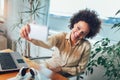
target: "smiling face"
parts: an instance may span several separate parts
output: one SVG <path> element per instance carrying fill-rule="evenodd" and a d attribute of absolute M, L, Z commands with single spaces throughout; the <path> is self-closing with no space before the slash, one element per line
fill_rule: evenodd
<path fill-rule="evenodd" d="M 79 39 L 81 39 L 85 38 L 88 33 L 90 32 L 89 25 L 84 21 L 80 21 L 76 23 L 75 22 L 73 29 L 72 28 L 71 39 L 72 43 L 76 43 Z"/>

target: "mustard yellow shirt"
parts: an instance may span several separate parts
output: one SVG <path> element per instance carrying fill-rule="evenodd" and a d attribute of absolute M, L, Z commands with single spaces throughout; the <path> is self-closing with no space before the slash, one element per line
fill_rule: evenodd
<path fill-rule="evenodd" d="M 52 58 L 46 61 L 46 64 L 47 62 L 48 66 L 53 66 L 51 67 L 55 68 L 59 66 L 63 67 L 62 68 L 62 71 L 66 72 L 72 75 L 75 75 L 80 73 L 84 71 L 86 67 L 87 63 L 88 62 L 91 48 L 91 46 L 88 40 L 82 39 L 77 42 L 74 46 L 71 46 L 70 37 L 70 33 L 67 33 L 63 32 L 55 35 L 53 35 L 49 37 L 47 42 L 43 42 L 38 40 L 32 39 L 32 41 L 31 42 L 36 45 L 39 46 L 50 49 L 53 47 L 56 47 L 55 51 L 53 53 Z"/>

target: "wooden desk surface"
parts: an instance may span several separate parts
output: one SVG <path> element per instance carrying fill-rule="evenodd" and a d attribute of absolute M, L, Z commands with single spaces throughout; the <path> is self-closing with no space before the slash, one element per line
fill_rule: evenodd
<path fill-rule="evenodd" d="M 0 80 L 7 80 L 8 78 L 15 77 L 16 76 L 18 72 L 12 72 L 10 73 L 0 74 Z M 52 80 L 68 80 L 68 79 L 57 73 L 53 72 L 51 79 Z M 36 68 L 36 66 L 34 66 L 38 64 L 26 58 L 24 58 L 26 62 L 27 62 L 30 67 Z M 1 51 L 5 52 L 12 52 L 12 50 L 8 49 L 4 50 Z"/>

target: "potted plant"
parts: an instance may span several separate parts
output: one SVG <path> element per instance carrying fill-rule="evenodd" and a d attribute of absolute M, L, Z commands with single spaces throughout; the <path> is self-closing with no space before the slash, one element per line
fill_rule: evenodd
<path fill-rule="evenodd" d="M 17 30 L 21 29 L 22 26 L 29 22 L 30 22 L 34 21 L 38 19 L 43 20 L 41 16 L 44 16 L 45 15 L 44 11 L 43 11 L 46 6 L 47 5 L 42 5 L 41 0 L 23 0 L 23 3 L 28 4 L 30 5 L 28 7 L 28 5 L 24 7 L 23 11 L 18 12 L 19 15 L 19 19 L 16 23 L 12 25 L 13 27 L 12 28 L 12 32 L 13 30 Z M 19 35 L 18 38 L 15 42 L 14 40 L 14 44 L 17 46 L 15 47 L 19 46 L 20 53 L 24 54 L 25 53 L 29 54 L 28 53 L 30 54 L 30 44 L 26 42 L 28 41 L 25 41 L 22 39 L 21 38 Z M 23 49 L 23 44 L 25 46 Z M 25 55 L 29 57 L 31 56 L 27 55 Z"/>
<path fill-rule="evenodd" d="M 85 72 L 86 75 L 91 74 L 93 74 L 94 68 L 95 67 L 102 66 L 105 70 L 104 76 L 108 77 L 107 78 L 107 80 L 120 80 L 120 41 L 119 41 L 115 44 L 111 44 L 111 42 L 108 38 L 104 38 L 98 41 L 93 45 L 91 53 L 89 62 L 87 66 L 87 68 Z M 116 23 L 112 26 L 112 30 L 114 28 L 119 28 L 116 30 L 119 30 L 120 28 L 120 22 Z M 117 10 L 119 11 L 115 14 L 118 15 L 116 14 L 120 13 L 120 10 Z"/>

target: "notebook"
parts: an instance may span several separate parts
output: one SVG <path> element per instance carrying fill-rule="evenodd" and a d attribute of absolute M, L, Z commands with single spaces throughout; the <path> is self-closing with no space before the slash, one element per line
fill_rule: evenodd
<path fill-rule="evenodd" d="M 7 53 L 3 52 L 0 52 L 0 73 L 9 71 L 13 71 L 18 70 L 23 67 L 28 68 L 28 67 L 27 63 L 26 63 L 21 55 L 17 52 L 12 52 L 8 53 L 7 51 Z"/>
<path fill-rule="evenodd" d="M 29 24 L 30 28 L 29 38 L 30 36 L 30 38 L 42 41 L 47 41 L 48 35 L 48 27 L 44 25 L 40 25 L 31 23 Z"/>

